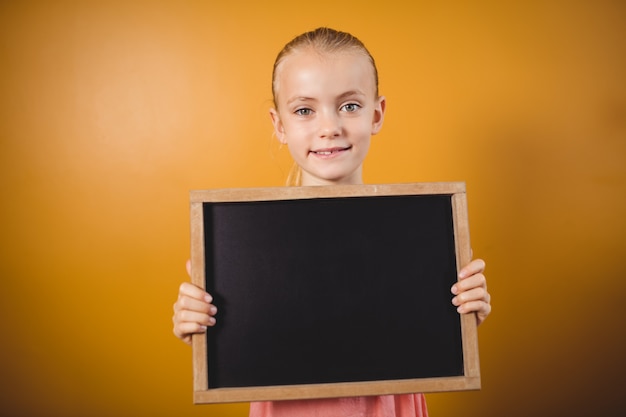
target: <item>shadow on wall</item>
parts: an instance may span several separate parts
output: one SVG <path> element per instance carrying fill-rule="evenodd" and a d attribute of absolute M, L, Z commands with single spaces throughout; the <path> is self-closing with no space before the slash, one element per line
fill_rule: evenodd
<path fill-rule="evenodd" d="M 481 201 L 481 209 L 474 211 L 474 228 L 486 231 L 484 250 L 487 254 L 490 290 L 494 298 L 494 313 L 481 331 L 489 341 L 487 349 L 482 351 L 486 390 L 483 394 L 494 398 L 489 415 L 517 415 L 514 410 L 497 408 L 528 401 L 547 415 L 576 409 L 583 415 L 615 415 L 615 411 L 626 406 L 622 391 L 621 377 L 626 371 L 626 335 L 621 328 L 626 316 L 626 308 L 620 297 L 626 291 L 623 237 L 626 233 L 626 178 L 623 165 L 626 156 L 625 129 L 626 107 L 614 107 L 607 114 L 614 121 L 604 125 L 603 129 L 583 128 L 580 133 L 568 126 L 534 122 L 502 124 L 483 139 L 481 154 L 487 166 L 476 186 L 483 194 L 474 198 Z M 615 112 L 625 115 L 623 119 L 615 118 Z"/>

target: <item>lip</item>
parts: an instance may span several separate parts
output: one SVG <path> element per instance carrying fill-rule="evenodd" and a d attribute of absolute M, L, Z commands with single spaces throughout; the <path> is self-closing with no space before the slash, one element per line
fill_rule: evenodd
<path fill-rule="evenodd" d="M 353 146 L 348 146 L 344 147 L 323 148 L 312 150 L 309 153 L 317 157 L 324 158 L 332 158 L 337 156 L 345 152 L 350 150 Z"/>

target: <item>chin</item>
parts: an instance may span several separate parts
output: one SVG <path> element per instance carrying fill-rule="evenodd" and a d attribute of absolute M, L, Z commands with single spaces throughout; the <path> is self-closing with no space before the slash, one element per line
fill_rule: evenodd
<path fill-rule="evenodd" d="M 362 183 L 361 176 L 355 172 L 348 173 L 326 173 L 326 175 L 317 175 L 311 176 L 321 183 L 326 183 L 330 185 L 337 184 L 358 184 Z"/>

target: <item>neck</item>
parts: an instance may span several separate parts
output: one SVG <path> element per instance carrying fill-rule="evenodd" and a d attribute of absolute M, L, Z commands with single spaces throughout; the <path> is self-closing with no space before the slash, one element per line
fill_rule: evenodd
<path fill-rule="evenodd" d="M 348 176 L 340 178 L 335 180 L 331 179 L 325 179 L 317 177 L 312 176 L 306 173 L 307 172 L 302 172 L 301 186 L 312 186 L 335 185 L 356 185 L 363 184 L 362 174 L 360 169 Z"/>

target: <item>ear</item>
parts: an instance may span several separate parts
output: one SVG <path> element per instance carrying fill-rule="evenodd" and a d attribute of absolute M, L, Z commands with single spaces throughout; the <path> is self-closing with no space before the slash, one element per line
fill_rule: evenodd
<path fill-rule="evenodd" d="M 378 133 L 382 127 L 383 123 L 386 106 L 386 98 L 383 96 L 381 96 L 377 99 L 375 107 L 372 124 L 372 129 L 371 134 L 374 135 Z"/>
<path fill-rule="evenodd" d="M 283 144 L 287 143 L 285 136 L 284 127 L 280 118 L 280 116 L 277 110 L 271 107 L 270 111 L 270 115 L 276 137 L 279 142 Z"/>

